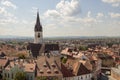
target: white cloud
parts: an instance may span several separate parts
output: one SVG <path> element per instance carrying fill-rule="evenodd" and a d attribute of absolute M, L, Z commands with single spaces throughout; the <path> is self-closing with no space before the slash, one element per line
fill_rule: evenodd
<path fill-rule="evenodd" d="M 88 11 L 87 16 L 87 17 L 91 17 L 91 11 Z"/>
<path fill-rule="evenodd" d="M 4 25 L 3 24 L 5 25 L 6 23 L 6 25 L 10 23 L 10 24 L 13 23 L 17 23 L 18 21 L 16 17 L 13 13 L 10 12 L 10 9 L 7 9 L 7 7 L 12 7 L 12 9 L 16 9 L 16 6 L 11 2 L 7 0 L 1 0 L 0 3 L 0 18 L 1 16 L 0 20 L 0 24 Z"/>
<path fill-rule="evenodd" d="M 5 11 L 6 10 L 2 7 L 0 7 L 0 14 L 4 13 Z"/>
<path fill-rule="evenodd" d="M 103 2 L 110 3 L 115 3 L 120 2 L 120 0 L 102 0 Z"/>
<path fill-rule="evenodd" d="M 112 5 L 114 7 L 119 7 L 120 5 L 120 0 L 101 0 L 105 3 L 108 3 Z"/>
<path fill-rule="evenodd" d="M 70 0 L 72 1 L 68 0 L 62 0 L 56 5 L 56 9 L 54 10 L 47 10 L 44 14 L 45 17 L 49 17 L 54 19 L 58 18 L 62 18 L 62 19 L 66 17 L 70 17 L 77 16 L 80 12 L 80 0 Z"/>
<path fill-rule="evenodd" d="M 3 7 L 0 7 L 0 14 L 6 17 L 13 17 L 14 15 L 6 11 L 7 10 Z"/>
<path fill-rule="evenodd" d="M 114 7 L 119 7 L 120 5 L 120 3 L 116 3 L 111 5 Z"/>
<path fill-rule="evenodd" d="M 48 17 L 47 18 L 49 17 L 49 19 L 57 21 L 61 20 L 63 20 L 59 22 L 67 21 L 69 19 L 67 18 L 74 17 L 75 17 L 80 14 L 80 0 L 62 0 L 56 5 L 56 9 L 54 10 L 48 10 L 44 13 L 44 17 Z M 72 19 L 71 21 L 73 21 Z"/>
<path fill-rule="evenodd" d="M 11 2 L 7 0 L 2 0 L 1 3 L 1 4 L 5 6 L 14 8 L 15 10 L 17 7 L 17 6 Z"/>
<path fill-rule="evenodd" d="M 120 13 L 109 13 L 110 17 L 113 18 L 120 18 Z"/>
<path fill-rule="evenodd" d="M 18 22 L 16 18 L 9 18 L 11 17 L 7 18 L 0 19 L 0 24 L 5 24 L 12 23 L 16 24 L 14 23 L 18 23 Z"/>
<path fill-rule="evenodd" d="M 95 17 L 92 17 L 92 15 L 91 11 L 88 11 L 88 12 L 85 17 L 82 17 L 82 18 L 78 15 L 80 15 L 80 0 L 68 0 L 64 1 L 66 0 L 62 0 L 56 5 L 56 9 L 52 10 L 47 10 L 44 14 L 44 18 L 42 19 L 46 19 L 45 20 L 49 18 L 50 19 L 45 22 L 49 22 L 46 24 L 49 24 L 53 23 L 51 24 L 56 23 L 58 24 L 55 26 L 60 26 L 64 27 L 78 24 L 79 26 L 79 24 L 88 25 L 90 26 L 100 22 L 102 22 L 102 20 L 99 20 L 99 19 Z M 102 13 L 98 13 L 97 16 L 98 17 L 99 17 L 99 18 L 104 16 Z M 48 25 L 46 26 L 50 27 Z"/>
<path fill-rule="evenodd" d="M 105 15 L 102 13 L 98 13 L 96 17 L 99 18 L 103 17 Z"/>
<path fill-rule="evenodd" d="M 1 16 L 0 20 L 0 24 L 13 23 L 17 23 L 17 20 L 15 16 L 7 11 L 4 7 L 0 7 L 0 18 Z"/>
<path fill-rule="evenodd" d="M 28 21 L 24 20 L 20 21 L 24 24 L 28 24 Z"/>
<path fill-rule="evenodd" d="M 45 14 L 43 14 L 47 17 L 51 17 L 55 18 L 60 17 L 60 13 L 58 11 L 54 10 L 47 10 Z"/>
<path fill-rule="evenodd" d="M 63 15 L 70 16 L 74 16 L 79 14 L 80 12 L 80 0 L 70 0 L 72 1 L 66 0 L 61 0 L 56 6 L 56 8 L 59 13 Z"/>
<path fill-rule="evenodd" d="M 91 17 L 92 18 L 89 17 L 85 17 L 87 18 L 84 18 L 81 20 L 85 23 L 95 23 L 96 21 L 96 19 Z"/>

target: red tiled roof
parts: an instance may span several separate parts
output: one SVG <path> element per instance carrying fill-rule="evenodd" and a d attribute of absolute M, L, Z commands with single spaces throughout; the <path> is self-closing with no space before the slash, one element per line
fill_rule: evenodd
<path fill-rule="evenodd" d="M 61 70 L 64 78 L 65 77 L 71 77 L 75 75 L 68 69 L 67 70 L 67 66 L 66 68 L 62 63 L 61 65 Z"/>
<path fill-rule="evenodd" d="M 0 66 L 1 66 L 5 67 L 8 61 L 8 59 L 0 59 Z"/>
<path fill-rule="evenodd" d="M 78 70 L 77 76 L 78 75 L 89 74 L 90 72 L 81 62 L 80 67 Z"/>

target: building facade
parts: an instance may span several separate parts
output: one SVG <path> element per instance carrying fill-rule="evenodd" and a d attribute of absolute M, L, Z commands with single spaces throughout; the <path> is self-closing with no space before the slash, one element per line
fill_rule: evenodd
<path fill-rule="evenodd" d="M 9 63 L 5 68 L 4 70 L 3 68 L 3 74 L 2 72 L 3 78 L 3 79 L 10 80 L 14 80 L 15 78 L 16 73 L 21 72 L 25 73 L 25 79 L 28 80 L 34 80 L 35 79 L 36 65 L 36 64 L 32 62 L 30 63 L 27 62 L 27 61 L 20 59 L 22 60 L 10 61 Z"/>

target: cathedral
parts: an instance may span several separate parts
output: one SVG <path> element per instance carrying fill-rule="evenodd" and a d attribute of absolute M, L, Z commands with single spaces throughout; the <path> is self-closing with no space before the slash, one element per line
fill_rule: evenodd
<path fill-rule="evenodd" d="M 35 25 L 34 30 L 34 42 L 33 43 L 29 43 L 27 48 L 30 52 L 31 57 L 37 58 L 39 56 L 46 54 L 47 53 L 51 53 L 49 52 L 53 53 L 57 53 L 55 54 L 59 53 L 59 45 L 57 44 L 53 44 L 45 43 L 43 39 L 43 29 L 40 21 L 39 12 L 37 12 L 37 16 Z"/>

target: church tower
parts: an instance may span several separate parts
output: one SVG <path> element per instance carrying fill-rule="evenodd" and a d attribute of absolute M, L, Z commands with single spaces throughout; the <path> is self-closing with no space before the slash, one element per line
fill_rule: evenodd
<path fill-rule="evenodd" d="M 35 26 L 34 30 L 35 34 L 34 39 L 34 43 L 38 44 L 42 44 L 43 42 L 43 32 L 41 22 L 40 24 L 39 12 L 37 12 L 37 17 Z"/>

